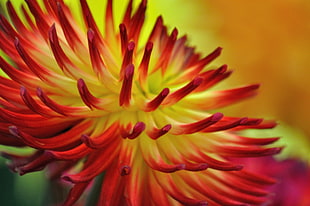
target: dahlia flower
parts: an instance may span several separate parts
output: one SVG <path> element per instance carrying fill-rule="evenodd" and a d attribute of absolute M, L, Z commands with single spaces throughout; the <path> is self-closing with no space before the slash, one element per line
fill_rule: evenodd
<path fill-rule="evenodd" d="M 242 164 L 247 167 L 249 171 L 253 171 L 273 177 L 277 180 L 277 184 L 271 185 L 268 190 L 272 196 L 268 202 L 264 205 L 273 206 L 292 206 L 290 205 L 306 206 L 310 205 L 310 184 L 309 186 L 310 178 L 310 168 L 308 163 L 299 160 L 295 158 L 283 159 L 278 160 L 272 157 L 268 156 L 259 159 L 255 162 L 248 158 L 246 158 L 235 160 L 231 159 L 231 161 L 235 161 L 235 163 Z"/>
<path fill-rule="evenodd" d="M 297 159 L 287 159 L 279 162 L 270 161 L 268 165 L 272 168 L 269 174 L 276 179 L 278 183 L 271 187 L 269 190 L 274 196 L 270 201 L 270 206 L 275 206 L 279 205 L 284 206 L 296 205 L 301 206 L 306 206 L 310 205 L 310 184 L 309 186 L 310 178 L 310 167 L 305 163 Z M 263 167 L 262 165 L 261 171 Z"/>
<path fill-rule="evenodd" d="M 80 0 L 81 14 L 85 24 L 81 25 L 68 6 L 61 0 L 44 0 L 41 5 L 35 0 L 26 0 L 27 6 L 21 6 L 22 14 L 18 14 L 10 1 L 7 2 L 7 10 L 12 23 L 4 17 L 0 17 L 0 47 L 10 60 L 0 57 L 0 65 L 5 75 L 0 77 L 1 96 L 0 119 L 0 144 L 9 146 L 34 148 L 34 152 L 27 155 L 5 152 L 1 155 L 9 159 L 9 168 L 20 175 L 41 170 L 47 167 L 51 179 L 73 183 L 64 205 L 72 205 L 96 183 L 100 185 L 97 205 L 259 205 L 268 200 L 267 186 L 274 183 L 273 179 L 255 172 L 250 172 L 240 164 L 236 164 L 228 158 L 248 158 L 272 155 L 280 152 L 281 148 L 264 146 L 276 141 L 277 137 L 261 138 L 253 138 L 242 136 L 242 131 L 249 129 L 265 129 L 274 127 L 276 123 L 256 118 L 225 116 L 215 110 L 255 95 L 258 87 L 256 84 L 223 90 L 210 89 L 231 74 L 226 65 L 215 68 L 209 65 L 221 54 L 221 48 L 216 48 L 213 52 L 203 57 L 187 44 L 186 36 L 178 37 L 178 29 L 169 30 L 164 24 L 162 17 L 158 17 L 145 42 L 141 36 L 144 24 L 147 1 L 143 0 L 137 7 L 133 6 L 133 1 L 129 0 L 121 22 L 117 23 L 114 17 L 113 0 L 107 0 L 104 25 L 97 24 L 86 0 Z M 95 177 L 104 174 L 102 179 Z"/>

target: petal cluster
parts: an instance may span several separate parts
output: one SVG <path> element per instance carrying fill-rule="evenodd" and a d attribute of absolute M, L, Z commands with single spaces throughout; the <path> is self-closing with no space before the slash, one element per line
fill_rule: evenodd
<path fill-rule="evenodd" d="M 251 85 L 220 91 L 209 89 L 232 74 L 226 65 L 215 68 L 210 68 L 209 64 L 221 54 L 221 48 L 216 49 L 204 58 L 187 44 L 186 36 L 179 37 L 177 28 L 171 31 L 164 25 L 162 17 L 158 18 L 145 43 L 141 38 L 147 2 L 143 0 L 136 9 L 130 0 L 120 23 L 115 25 L 112 0 L 106 0 L 105 25 L 97 25 L 86 0 L 80 0 L 81 9 L 84 25 L 80 25 L 71 12 L 69 7 L 61 0 L 43 0 L 43 7 L 35 0 L 26 0 L 27 7 L 22 5 L 20 15 L 8 0 L 7 7 L 11 22 L 3 16 L 0 17 L 0 49 L 9 57 L 10 61 L 1 56 L 0 61 L 1 68 L 6 75 L 0 77 L 0 143 L 9 146 L 35 148 L 35 153 L 25 156 L 6 153 L 1 154 L 11 160 L 9 165 L 10 169 L 22 175 L 31 172 L 41 170 L 51 165 L 50 174 L 51 178 L 74 183 L 64 205 L 73 205 L 87 189 L 98 175 L 104 173 L 104 179 L 101 183 L 98 205 L 256 205 L 260 205 L 268 199 L 268 193 L 263 189 L 274 182 L 272 178 L 247 171 L 243 166 L 230 161 L 231 157 L 238 158 L 268 156 L 280 152 L 281 148 L 267 147 L 263 146 L 276 141 L 277 137 L 255 139 L 242 136 L 241 131 L 247 129 L 267 129 L 275 126 L 274 122 L 254 118 L 225 116 L 215 110 L 255 95 L 258 85 Z"/>

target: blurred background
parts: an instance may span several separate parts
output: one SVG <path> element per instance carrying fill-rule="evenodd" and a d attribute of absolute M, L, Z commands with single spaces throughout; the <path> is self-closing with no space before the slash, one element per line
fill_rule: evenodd
<path fill-rule="evenodd" d="M 216 65 L 226 64 L 234 71 L 233 75 L 224 82 L 224 87 L 229 88 L 254 83 L 261 83 L 259 95 L 246 101 L 225 109 L 226 113 L 233 116 L 263 117 L 278 120 L 279 126 L 271 133 L 282 136 L 281 144 L 287 145 L 282 158 L 289 157 L 295 157 L 309 163 L 310 157 L 310 87 L 310 0 L 271 0 L 267 1 L 255 0 L 236 0 L 232 1 L 222 0 L 149 0 L 148 13 L 148 24 L 151 28 L 156 17 L 161 14 L 170 29 L 177 27 L 180 35 L 187 34 L 190 45 L 196 46 L 197 50 L 203 54 L 207 54 L 220 45 L 224 49 L 220 58 L 216 61 Z M 21 178 L 9 172 L 5 166 L 5 159 L 0 159 L 0 195 L 1 205 L 8 206 L 19 205 L 28 206 L 42 205 L 44 197 L 42 193 L 47 187 L 42 173 L 29 174 Z M 5 0 L 0 0 L 2 7 Z M 10 0 L 14 3 L 17 0 Z M 118 0 L 124 2 L 128 0 Z M 96 9 L 104 9 L 100 7 Z"/>
<path fill-rule="evenodd" d="M 187 34 L 190 44 L 196 46 L 198 51 L 207 54 L 218 46 L 223 48 L 222 54 L 217 61 L 217 65 L 226 64 L 235 72 L 225 82 L 226 88 L 254 83 L 261 83 L 259 94 L 253 98 L 225 109 L 226 114 L 237 116 L 263 117 L 269 119 L 274 119 L 278 121 L 279 125 L 273 133 L 284 137 L 280 142 L 288 146 L 283 154 L 298 157 L 309 162 L 310 158 L 310 76 L 310 0 L 274 0 L 266 1 L 254 0 L 250 1 L 244 0 L 227 1 L 223 0 L 197 0 L 193 1 L 187 0 L 160 0 L 161 4 L 151 0 L 150 7 L 155 8 L 150 12 L 163 14 L 165 22 L 171 26 L 176 26 L 182 34 Z"/>

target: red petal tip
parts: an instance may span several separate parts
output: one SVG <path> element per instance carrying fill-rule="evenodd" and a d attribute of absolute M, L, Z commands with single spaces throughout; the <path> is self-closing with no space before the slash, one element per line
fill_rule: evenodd
<path fill-rule="evenodd" d="M 131 172 L 131 167 L 129 166 L 125 165 L 121 167 L 120 170 L 120 175 L 122 176 L 129 175 Z"/>
<path fill-rule="evenodd" d="M 64 175 L 66 176 L 62 176 L 61 179 L 67 182 L 73 183 L 73 180 L 69 177 L 71 176 Z"/>
<path fill-rule="evenodd" d="M 138 122 L 134 127 L 132 133 L 127 136 L 128 139 L 133 139 L 137 137 L 144 131 L 146 127 L 145 123 L 141 122 Z"/>
<path fill-rule="evenodd" d="M 93 41 L 93 40 L 95 36 L 95 34 L 93 30 L 92 29 L 88 29 L 87 34 L 88 39 L 91 41 Z"/>
<path fill-rule="evenodd" d="M 223 118 L 224 117 L 223 113 L 218 112 L 214 114 L 211 116 L 211 121 L 216 121 L 216 122 Z"/>
<path fill-rule="evenodd" d="M 167 124 L 169 125 L 166 125 L 162 128 L 161 129 L 153 128 L 153 130 L 152 131 L 148 131 L 147 133 L 149 137 L 155 140 L 164 135 L 168 132 L 169 132 L 172 127 L 171 124 Z"/>
<path fill-rule="evenodd" d="M 8 128 L 10 133 L 14 136 L 20 138 L 21 138 L 18 128 L 15 126 L 9 126 Z"/>
<path fill-rule="evenodd" d="M 153 111 L 159 107 L 164 100 L 168 95 L 170 91 L 168 88 L 164 88 L 155 98 L 146 104 L 144 111 L 148 112 Z"/>
<path fill-rule="evenodd" d="M 164 104 L 171 105 L 176 103 L 188 95 L 203 83 L 203 78 L 201 77 L 197 77 L 183 87 L 170 94 L 163 103 Z"/>

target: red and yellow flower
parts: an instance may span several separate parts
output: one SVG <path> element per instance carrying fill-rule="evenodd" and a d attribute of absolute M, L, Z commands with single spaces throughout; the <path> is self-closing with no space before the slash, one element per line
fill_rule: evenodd
<path fill-rule="evenodd" d="M 50 177 L 74 183 L 64 205 L 73 205 L 98 175 L 105 173 L 97 205 L 207 205 L 259 205 L 268 200 L 268 192 L 265 187 L 275 182 L 272 178 L 248 171 L 243 166 L 230 161 L 231 156 L 237 158 L 268 156 L 280 152 L 281 148 L 264 146 L 275 141 L 279 138 L 253 138 L 242 136 L 241 131 L 247 129 L 265 129 L 275 127 L 275 122 L 254 118 L 225 116 L 215 110 L 255 95 L 258 85 L 251 85 L 219 91 L 211 88 L 232 74 L 226 65 L 215 68 L 210 67 L 211 62 L 221 54 L 221 48 L 216 49 L 204 58 L 187 44 L 186 36 L 178 37 L 178 29 L 173 29 L 170 33 L 159 16 L 145 43 L 141 37 L 147 3 L 143 0 L 136 9 L 130 0 L 121 22 L 117 28 L 113 14 L 113 0 L 107 0 L 104 25 L 97 24 L 86 1 L 80 0 L 82 14 L 85 25 L 80 25 L 70 11 L 70 7 L 61 0 L 43 0 L 43 7 L 35 0 L 27 0 L 27 8 L 22 6 L 22 16 L 17 14 L 10 1 L 6 5 L 12 24 L 5 17 L 1 16 L 0 47 L 13 63 L 9 63 L 4 57 L 0 57 L 0 66 L 6 75 L 0 76 L 0 143 L 9 146 L 35 148 L 35 152 L 27 156 L 3 152 L 2 155 L 10 159 L 9 167 L 20 175 L 40 170 L 50 165 Z"/>
<path fill-rule="evenodd" d="M 310 169 L 309 165 L 305 162 L 295 158 L 281 159 L 276 159 L 269 156 L 267 157 L 260 158 L 256 161 L 251 160 L 253 159 L 246 158 L 235 160 L 233 158 L 229 160 L 236 162 L 235 163 L 244 165 L 249 171 L 258 172 L 262 174 L 270 176 L 276 179 L 277 183 L 267 188 L 272 197 L 265 205 L 272 206 L 289 206 L 293 205 L 304 206 L 308 206 L 310 203 L 310 196 L 309 198 L 310 190 L 309 182 L 310 180 Z"/>

